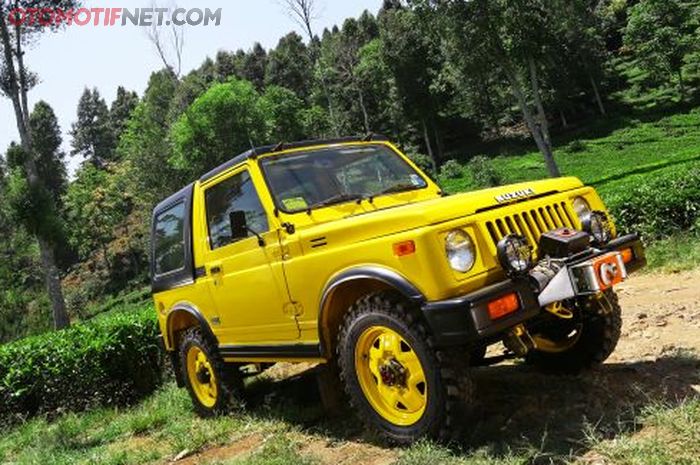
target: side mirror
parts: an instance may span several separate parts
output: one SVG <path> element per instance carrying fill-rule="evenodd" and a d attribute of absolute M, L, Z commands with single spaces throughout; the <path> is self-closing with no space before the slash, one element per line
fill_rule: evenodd
<path fill-rule="evenodd" d="M 265 242 L 261 235 L 249 227 L 248 228 L 245 212 L 241 210 L 236 210 L 229 213 L 229 217 L 232 239 L 235 240 L 246 238 L 249 232 L 257 237 L 259 246 L 264 246 Z"/>
<path fill-rule="evenodd" d="M 237 239 L 246 238 L 248 235 L 248 228 L 246 220 L 245 212 L 241 210 L 230 211 L 229 216 L 232 239 Z"/>

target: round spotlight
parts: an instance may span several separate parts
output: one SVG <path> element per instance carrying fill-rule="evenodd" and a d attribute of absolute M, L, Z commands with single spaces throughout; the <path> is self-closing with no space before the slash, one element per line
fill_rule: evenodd
<path fill-rule="evenodd" d="M 597 244 L 604 244 L 610 241 L 613 235 L 611 225 L 608 217 L 604 212 L 598 211 L 593 211 L 583 218 L 582 223 L 583 229 L 592 236 L 592 237 Z"/>
<path fill-rule="evenodd" d="M 533 263 L 532 258 L 532 249 L 525 237 L 515 234 L 511 234 L 506 236 L 498 242 L 497 247 L 499 261 L 504 270 L 509 274 L 521 274 L 530 269 Z"/>
<path fill-rule="evenodd" d="M 452 269 L 461 272 L 467 272 L 473 267 L 476 255 L 474 245 L 469 235 L 461 229 L 457 229 L 448 233 L 445 239 L 445 250 L 448 261 Z"/>

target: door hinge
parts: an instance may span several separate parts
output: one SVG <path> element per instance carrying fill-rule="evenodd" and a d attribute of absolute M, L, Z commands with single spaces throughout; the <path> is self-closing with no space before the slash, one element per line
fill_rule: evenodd
<path fill-rule="evenodd" d="M 303 315 L 303 307 L 301 303 L 297 302 L 287 302 L 284 307 L 284 313 L 288 315 L 293 317 L 297 317 Z"/>

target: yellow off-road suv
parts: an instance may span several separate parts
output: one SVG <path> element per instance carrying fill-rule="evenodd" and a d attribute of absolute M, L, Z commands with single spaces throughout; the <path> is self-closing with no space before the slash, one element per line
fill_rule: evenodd
<path fill-rule="evenodd" d="M 637 235 L 618 235 L 598 194 L 575 178 L 560 178 L 506 186 L 449 196 L 389 141 L 376 136 L 272 145 L 249 150 L 208 173 L 159 204 L 153 212 L 151 269 L 153 294 L 165 346 L 171 355 L 178 381 L 188 389 L 197 413 L 206 416 L 225 411 L 231 397 L 242 392 L 243 371 L 277 362 L 318 362 L 336 368 L 354 409 L 364 422 L 392 441 L 405 444 L 421 436 L 442 437 L 454 429 L 457 412 L 470 401 L 469 366 L 487 364 L 504 356 L 485 357 L 487 346 L 503 342 L 506 356 L 520 357 L 545 371 L 572 372 L 603 362 L 612 352 L 620 336 L 621 311 L 612 288 L 645 263 L 643 247 Z"/>

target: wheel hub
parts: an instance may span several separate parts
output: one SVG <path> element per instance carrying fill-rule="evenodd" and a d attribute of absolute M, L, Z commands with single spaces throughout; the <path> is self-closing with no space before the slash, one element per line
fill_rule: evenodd
<path fill-rule="evenodd" d="M 211 381 L 211 374 L 208 369 L 204 366 L 201 366 L 197 372 L 196 374 L 197 378 L 198 381 L 202 384 L 209 384 Z"/>
<path fill-rule="evenodd" d="M 382 383 L 388 386 L 406 386 L 406 370 L 404 366 L 394 358 L 391 358 L 379 367 L 379 371 Z"/>

